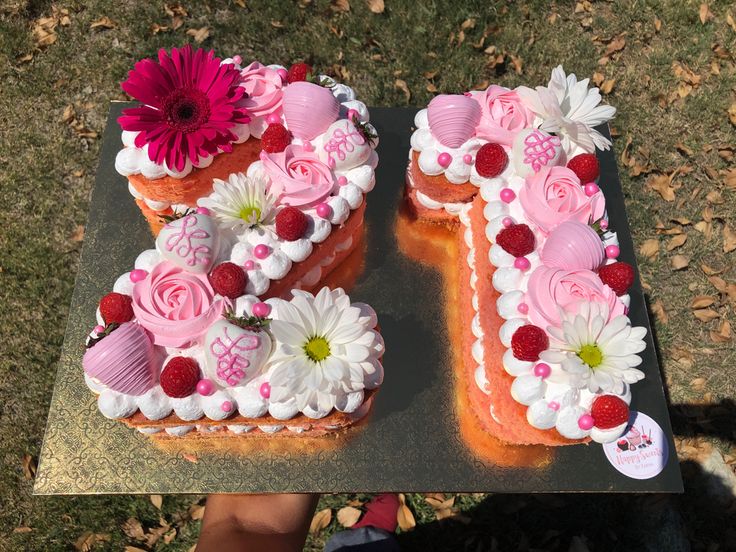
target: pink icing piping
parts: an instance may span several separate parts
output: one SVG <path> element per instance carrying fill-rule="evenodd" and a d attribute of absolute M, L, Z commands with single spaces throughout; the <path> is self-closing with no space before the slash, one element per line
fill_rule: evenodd
<path fill-rule="evenodd" d="M 198 224 L 197 218 L 191 214 L 181 219 L 181 227 L 171 224 L 167 227 L 173 230 L 179 230 L 179 234 L 173 234 L 168 237 L 165 242 L 165 249 L 170 252 L 174 251 L 176 255 L 185 260 L 188 266 L 195 266 L 199 264 L 207 265 L 211 263 L 212 255 L 211 248 L 205 244 L 193 245 L 191 241 L 195 239 L 204 240 L 210 238 L 210 234 L 201 228 L 197 228 Z"/>
<path fill-rule="evenodd" d="M 535 173 L 548 164 L 555 156 L 557 152 L 557 148 L 561 145 L 560 139 L 555 136 L 551 136 L 536 129 L 524 138 L 524 154 L 523 163 L 530 164 Z"/>
<path fill-rule="evenodd" d="M 219 378 L 225 381 L 231 386 L 237 385 L 246 375 L 245 371 L 250 365 L 250 361 L 238 353 L 238 351 L 249 351 L 257 349 L 260 345 L 260 338 L 254 335 L 242 334 L 234 339 L 229 336 L 227 330 L 227 326 L 223 328 L 224 339 L 220 336 L 212 342 L 210 346 L 210 352 L 214 355 L 217 360 L 217 365 L 216 372 Z"/>

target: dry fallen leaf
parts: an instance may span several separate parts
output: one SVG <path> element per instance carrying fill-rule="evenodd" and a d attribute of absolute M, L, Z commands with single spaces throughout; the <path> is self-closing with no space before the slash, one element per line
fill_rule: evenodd
<path fill-rule="evenodd" d="M 146 552 L 144 549 L 137 547 L 129 545 L 128 545 L 124 548 L 124 552 Z"/>
<path fill-rule="evenodd" d="M 611 93 L 616 82 L 616 79 L 608 79 L 603 82 L 600 87 L 600 92 L 605 95 L 607 95 Z"/>
<path fill-rule="evenodd" d="M 326 508 L 317 512 L 316 512 L 311 522 L 309 530 L 311 534 L 316 534 L 325 528 L 330 524 L 332 517 L 332 511 L 330 508 Z"/>
<path fill-rule="evenodd" d="M 362 512 L 357 508 L 350 506 L 346 506 L 337 511 L 337 519 L 340 524 L 345 527 L 351 527 L 357 522 L 360 517 Z"/>
<path fill-rule="evenodd" d="M 379 14 L 384 12 L 385 6 L 384 0 L 367 0 L 369 10 L 373 13 Z"/>
<path fill-rule="evenodd" d="M 205 506 L 201 505 L 195 503 L 188 509 L 189 515 L 192 520 L 201 520 L 204 516 L 205 510 Z"/>
<path fill-rule="evenodd" d="M 736 249 L 736 234 L 731 228 L 728 224 L 723 227 L 723 249 L 724 253 L 728 253 Z"/>
<path fill-rule="evenodd" d="M 717 331 L 713 331 L 709 332 L 711 340 L 715 343 L 724 343 L 730 341 L 732 336 L 731 331 L 731 326 L 729 320 L 723 319 Z"/>
<path fill-rule="evenodd" d="M 659 33 L 661 29 L 662 23 L 660 19 L 656 16 L 654 18 L 654 24 L 655 32 Z"/>
<path fill-rule="evenodd" d="M 700 377 L 692 380 L 691 380 L 689 384 L 692 389 L 699 392 L 702 391 L 705 387 L 707 381 L 704 377 Z"/>
<path fill-rule="evenodd" d="M 186 34 L 193 37 L 194 41 L 197 43 L 201 43 L 206 40 L 210 36 L 210 30 L 207 26 L 197 29 L 192 28 L 186 31 Z"/>
<path fill-rule="evenodd" d="M 109 534 L 94 533 L 89 530 L 81 535 L 74 543 L 74 548 L 80 552 L 90 552 L 96 544 L 100 542 L 109 542 L 111 538 Z"/>
<path fill-rule="evenodd" d="M 690 305 L 691 309 L 699 309 L 708 307 L 714 304 L 715 300 L 713 297 L 705 295 L 700 295 L 693 298 Z"/>
<path fill-rule="evenodd" d="M 20 526 L 22 527 L 17 527 L 13 529 L 13 533 L 28 533 L 33 531 L 34 530 L 30 527 L 26 526 Z"/>
<path fill-rule="evenodd" d="M 114 28 L 118 25 L 108 17 L 104 16 L 90 24 L 90 29 L 110 29 Z"/>
<path fill-rule="evenodd" d="M 715 319 L 719 318 L 720 316 L 716 311 L 712 309 L 707 308 L 705 309 L 698 309 L 693 311 L 693 315 L 701 321 L 704 322 L 708 322 Z"/>
<path fill-rule="evenodd" d="M 641 255 L 647 258 L 654 258 L 658 255 L 659 249 L 659 241 L 656 239 L 648 239 L 643 242 L 639 249 Z"/>
<path fill-rule="evenodd" d="M 713 18 L 713 16 L 709 9 L 708 5 L 705 3 L 701 3 L 699 10 L 699 18 L 703 26 L 708 20 Z"/>
<path fill-rule="evenodd" d="M 651 305 L 652 312 L 658 321 L 662 324 L 668 324 L 669 318 L 667 313 L 661 300 L 659 299 Z"/>
<path fill-rule="evenodd" d="M 153 494 L 155 495 L 150 495 L 150 500 L 153 505 L 158 509 L 160 510 L 162 506 L 162 496 L 157 494 Z"/>
<path fill-rule="evenodd" d="M 34 478 L 36 474 L 37 467 L 36 462 L 32 456 L 28 454 L 24 454 L 22 461 L 23 471 L 25 479 L 30 480 Z"/>
<path fill-rule="evenodd" d="M 733 17 L 730 11 L 728 11 L 726 17 L 726 21 L 730 28 L 735 32 L 736 32 L 736 22 Z"/>
<path fill-rule="evenodd" d="M 736 102 L 734 102 L 729 108 L 727 111 L 731 124 L 735 125 L 736 127 Z"/>
<path fill-rule="evenodd" d="M 682 255 L 676 255 L 672 257 L 671 262 L 672 268 L 675 270 L 681 270 L 688 267 L 690 260 L 688 256 Z"/>
<path fill-rule="evenodd" d="M 666 247 L 666 251 L 671 251 L 682 246 L 687 240 L 687 234 L 679 234 L 672 237 L 668 243 Z"/>
<path fill-rule="evenodd" d="M 335 12 L 346 12 L 350 11 L 350 5 L 349 0 L 333 0 L 332 2 L 331 9 Z"/>
<path fill-rule="evenodd" d="M 122 524 L 121 528 L 127 536 L 136 540 L 145 540 L 145 533 L 141 523 L 138 519 L 131 517 Z"/>
<path fill-rule="evenodd" d="M 663 199 L 668 202 L 674 201 L 675 197 L 675 191 L 672 185 L 672 181 L 677 172 L 677 170 L 670 175 L 654 174 L 648 178 L 646 184 L 652 189 L 659 193 L 662 198 Z"/>
<path fill-rule="evenodd" d="M 404 80 L 400 79 L 396 79 L 395 82 L 395 87 L 403 92 L 405 96 L 406 101 L 408 102 L 409 101 L 411 97 L 411 93 L 406 82 Z"/>
<path fill-rule="evenodd" d="M 417 525 L 413 514 L 406 504 L 405 494 L 399 493 L 399 499 L 400 505 L 397 514 L 397 522 L 402 531 L 407 531 L 411 530 Z"/>

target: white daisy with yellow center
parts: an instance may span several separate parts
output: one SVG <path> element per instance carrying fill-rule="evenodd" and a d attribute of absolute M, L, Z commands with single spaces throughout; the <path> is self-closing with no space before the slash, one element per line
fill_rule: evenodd
<path fill-rule="evenodd" d="M 276 207 L 276 198 L 270 193 L 268 180 L 260 175 L 247 176 L 242 173 L 230 174 L 227 181 L 213 179 L 213 192 L 208 196 L 198 200 L 198 205 L 209 209 L 221 228 L 230 229 L 238 232 L 246 229 L 271 226 L 275 223 Z"/>

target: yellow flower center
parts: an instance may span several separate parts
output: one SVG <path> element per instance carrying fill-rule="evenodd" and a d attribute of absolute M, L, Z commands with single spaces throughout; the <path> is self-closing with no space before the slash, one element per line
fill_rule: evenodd
<path fill-rule="evenodd" d="M 261 216 L 261 210 L 258 206 L 254 205 L 246 205 L 240 210 L 239 215 L 241 219 L 248 223 L 252 224 L 256 224 L 260 222 Z"/>
<path fill-rule="evenodd" d="M 603 359 L 603 355 L 599 347 L 594 344 L 589 345 L 584 345 L 577 354 L 580 359 L 591 368 L 595 368 L 601 364 Z"/>
<path fill-rule="evenodd" d="M 314 336 L 304 346 L 304 350 L 308 358 L 315 362 L 320 362 L 330 356 L 331 353 L 329 344 L 324 337 Z"/>

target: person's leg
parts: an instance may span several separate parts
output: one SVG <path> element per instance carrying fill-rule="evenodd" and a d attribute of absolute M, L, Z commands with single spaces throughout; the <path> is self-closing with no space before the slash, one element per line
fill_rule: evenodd
<path fill-rule="evenodd" d="M 319 495 L 278 494 L 276 495 L 212 495 L 208 497 L 197 549 L 198 552 L 264 551 L 289 552 L 302 550 Z"/>

